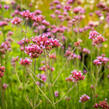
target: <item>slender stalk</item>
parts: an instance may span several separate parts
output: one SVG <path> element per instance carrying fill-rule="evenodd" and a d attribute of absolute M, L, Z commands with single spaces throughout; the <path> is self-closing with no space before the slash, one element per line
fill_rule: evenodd
<path fill-rule="evenodd" d="M 48 64 L 51 69 L 50 62 L 49 57 L 48 59 L 49 54 L 46 50 L 45 53 L 45 58 L 46 68 L 47 70 L 46 71 L 48 79 L 49 93 L 51 97 L 53 104 L 52 103 L 53 108 L 55 108 L 54 99 L 54 94 L 52 85 L 51 80 L 52 82 L 52 77 L 50 77 L 51 74 L 49 73 L 51 73 L 49 69 L 48 71 L 47 64 Z"/>
<path fill-rule="evenodd" d="M 101 69 L 101 66 L 100 69 L 97 65 L 97 69 L 95 77 L 96 77 L 95 80 L 95 95 L 97 94 L 97 90 L 96 90 L 98 85 L 99 75 L 99 73 Z M 96 97 L 95 96 L 95 101 L 96 101 Z"/>
<path fill-rule="evenodd" d="M 54 103 L 55 104 L 56 104 L 63 100 L 67 94 L 71 92 L 71 91 L 74 87 L 76 85 L 73 86 L 67 91 L 65 95 L 62 96 L 59 100 Z"/>
<path fill-rule="evenodd" d="M 2 85 L 2 80 L 0 80 L 0 84 L 1 96 L 1 109 L 5 109 L 5 104 L 4 95 L 4 91 L 2 87 L 3 83 Z"/>
<path fill-rule="evenodd" d="M 34 89 L 33 102 L 33 108 L 35 105 L 35 86 L 34 84 Z M 36 59 L 34 59 L 34 75 L 36 71 Z"/>
<path fill-rule="evenodd" d="M 56 78 L 52 84 L 53 87 L 57 81 L 58 80 L 60 76 L 63 71 L 63 69 L 64 69 L 66 64 L 68 64 L 68 60 L 67 60 L 61 69 L 61 70 L 58 74 Z"/>
<path fill-rule="evenodd" d="M 85 109 L 85 103 L 82 104 L 82 109 Z"/>
<path fill-rule="evenodd" d="M 46 99 L 52 104 L 52 102 L 46 95 L 40 87 L 39 87 L 36 83 L 37 87 Z M 29 73 L 34 82 L 36 82 L 36 81 L 31 73 Z"/>
<path fill-rule="evenodd" d="M 79 95 L 80 97 L 79 92 L 79 81 L 77 84 L 77 89 L 78 97 L 77 97 L 79 101 Z M 78 109 L 79 109 L 79 102 L 77 106 L 78 106 Z"/>

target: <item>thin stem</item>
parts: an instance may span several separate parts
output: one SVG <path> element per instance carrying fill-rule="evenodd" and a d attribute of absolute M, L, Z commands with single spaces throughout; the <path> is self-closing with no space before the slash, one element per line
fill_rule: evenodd
<path fill-rule="evenodd" d="M 1 94 L 1 109 L 5 109 L 5 104 L 4 95 L 4 91 L 2 87 L 3 83 L 2 85 L 2 80 L 0 80 L 0 84 Z"/>
<path fill-rule="evenodd" d="M 52 102 L 46 95 L 40 87 L 39 87 L 36 83 L 37 87 L 47 100 L 52 104 Z M 34 82 L 36 82 L 34 78 L 31 73 L 29 73 Z"/>
<path fill-rule="evenodd" d="M 52 85 L 53 87 L 57 81 L 58 80 L 60 76 L 63 71 L 63 68 L 65 68 L 65 66 L 68 62 L 67 60 L 66 62 L 63 66 L 61 70 L 58 74 L 58 75 L 54 81 Z"/>
<path fill-rule="evenodd" d="M 33 102 L 33 106 L 35 106 L 35 84 L 34 86 L 34 93 Z M 34 75 L 36 71 L 36 58 L 34 61 Z"/>
<path fill-rule="evenodd" d="M 82 109 L 85 109 L 85 103 L 82 104 Z"/>
<path fill-rule="evenodd" d="M 69 89 L 66 93 L 67 94 L 63 95 L 57 102 L 53 103 L 56 104 L 63 100 L 66 95 L 73 89 L 75 85 Z"/>

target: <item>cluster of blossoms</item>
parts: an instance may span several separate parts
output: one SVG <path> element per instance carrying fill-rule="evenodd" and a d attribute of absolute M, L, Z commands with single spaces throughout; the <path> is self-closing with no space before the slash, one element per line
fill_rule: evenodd
<path fill-rule="evenodd" d="M 4 7 L 7 11 L 9 9 L 9 5 L 4 5 Z"/>
<path fill-rule="evenodd" d="M 45 27 L 47 27 L 51 24 L 50 23 L 46 21 L 44 16 L 42 14 L 41 16 L 41 11 L 39 10 L 33 11 L 35 12 L 30 12 L 29 10 L 25 10 L 27 11 L 20 12 L 20 15 L 27 20 L 32 21 L 33 22 L 32 26 L 35 27 L 37 26 L 37 30 L 40 34 L 40 30 L 43 31 L 47 28 Z"/>
<path fill-rule="evenodd" d="M 97 5 L 97 7 L 103 11 L 107 11 L 108 13 L 109 9 L 108 6 L 105 6 L 107 5 L 102 2 L 99 2 Z"/>
<path fill-rule="evenodd" d="M 63 32 L 64 34 L 65 29 L 66 30 L 68 29 L 66 27 L 61 25 L 62 26 L 57 27 L 54 25 L 52 25 L 51 28 L 51 32 L 55 34 L 57 33 L 57 34 L 61 35 Z M 60 33 L 61 34 L 59 34 L 59 33 Z"/>
<path fill-rule="evenodd" d="M 9 5 L 4 5 L 3 8 L 7 10 L 10 8 Z M 2 8 L 2 4 L 0 4 L 0 10 Z"/>
<path fill-rule="evenodd" d="M 1 79 L 4 75 L 5 69 L 5 67 L 0 65 L 0 77 Z"/>
<path fill-rule="evenodd" d="M 65 4 L 63 4 L 59 1 L 57 2 L 55 1 L 50 4 L 50 9 L 55 12 L 52 14 L 51 15 L 51 16 L 54 20 L 55 18 L 59 20 L 61 22 L 68 21 L 67 22 L 68 25 L 66 27 L 68 31 L 72 31 L 72 25 L 75 25 L 83 19 L 85 18 L 84 13 L 85 13 L 85 9 L 81 7 L 80 6 L 73 9 L 72 4 L 73 3 L 75 2 L 72 0 L 69 1 L 67 0 Z M 79 32 L 77 31 L 83 32 L 89 29 L 90 28 L 89 25 L 87 29 L 87 26 L 83 28 L 80 28 L 80 31 L 79 28 L 74 28 L 74 32 Z M 76 14 L 76 16 L 74 16 L 73 20 L 71 16 L 70 17 L 70 12 L 71 12 L 73 11 L 69 11 L 72 10 L 74 11 L 72 12 Z M 61 24 L 61 26 L 63 26 L 62 23 Z M 78 14 L 79 13 L 81 14 Z"/>
<path fill-rule="evenodd" d="M 31 62 L 33 61 L 28 58 L 22 59 L 21 57 L 20 62 L 20 64 L 24 66 L 27 66 L 31 64 Z"/>
<path fill-rule="evenodd" d="M 85 94 L 81 96 L 79 102 L 80 102 L 84 103 L 90 99 L 91 98 L 87 95 Z"/>
<path fill-rule="evenodd" d="M 76 80 L 74 81 L 84 80 L 85 78 L 85 77 L 81 72 L 81 71 L 74 70 L 70 73 L 72 73 L 72 77 Z"/>
<path fill-rule="evenodd" d="M 97 31 L 90 31 L 89 35 L 89 39 L 93 39 L 92 40 L 96 38 L 99 34 Z"/>
<path fill-rule="evenodd" d="M 2 27 L 8 25 L 7 21 L 0 21 L 0 27 Z"/>
<path fill-rule="evenodd" d="M 77 47 L 79 47 L 81 42 L 82 42 L 82 40 L 78 40 L 80 41 L 74 42 L 74 46 Z"/>
<path fill-rule="evenodd" d="M 76 1 L 74 0 L 68 0 L 67 3 L 67 4 L 71 4 L 71 5 Z"/>
<path fill-rule="evenodd" d="M 102 35 L 95 31 L 90 31 L 89 35 L 89 39 L 92 39 L 93 42 L 91 43 L 94 45 L 100 45 L 101 44 L 105 41 L 107 40 L 102 36 Z"/>
<path fill-rule="evenodd" d="M 47 79 L 47 78 L 45 74 L 38 74 L 37 77 L 39 79 L 36 83 L 37 85 L 42 86 L 44 82 L 45 83 Z"/>
<path fill-rule="evenodd" d="M 3 42 L 0 46 L 0 52 L 3 56 L 8 50 L 9 52 L 11 50 L 11 46 L 9 42 L 10 41 L 7 41 Z"/>
<path fill-rule="evenodd" d="M 14 68 L 16 66 L 16 62 L 19 60 L 18 55 L 17 57 L 13 57 L 11 61 L 11 64 Z"/>
<path fill-rule="evenodd" d="M 79 59 L 80 61 L 81 57 L 81 56 L 74 53 L 73 53 L 67 58 L 71 60 L 72 59 Z"/>
<path fill-rule="evenodd" d="M 52 53 L 54 54 L 50 54 L 49 57 L 51 59 L 56 59 L 56 54 Z"/>
<path fill-rule="evenodd" d="M 37 32 L 38 34 L 44 32 L 46 29 L 46 27 L 47 29 L 50 24 L 48 21 L 46 21 L 44 16 L 42 14 L 41 16 L 41 11 L 40 10 L 36 10 L 33 12 L 31 12 L 28 10 L 23 11 L 15 10 L 13 14 L 11 15 L 14 17 L 16 15 L 18 15 L 23 18 L 26 22 L 24 22 L 28 25 L 29 24 L 32 26 L 33 26 L 34 28 L 34 32 Z M 16 25 L 21 23 L 22 19 L 18 17 L 16 17 L 12 19 L 11 23 L 12 22 L 13 24 L 17 24 Z M 27 22 L 32 22 L 32 23 L 33 24 L 31 25 L 31 23 L 30 23 Z"/>
<path fill-rule="evenodd" d="M 25 52 L 32 58 L 36 58 L 40 55 L 42 54 L 43 50 L 44 49 L 40 48 L 41 47 L 35 44 L 31 44 L 26 47 L 25 48 Z"/>
<path fill-rule="evenodd" d="M 8 84 L 4 83 L 2 87 L 4 90 L 8 87 Z"/>
<path fill-rule="evenodd" d="M 29 10 L 25 10 L 25 11 L 20 12 L 20 14 L 23 18 L 27 18 L 25 19 L 27 20 L 31 18 L 31 14 Z"/>
<path fill-rule="evenodd" d="M 8 31 L 7 36 L 8 37 L 12 36 L 13 34 L 13 32 L 12 31 Z"/>
<path fill-rule="evenodd" d="M 79 14 L 84 14 L 85 12 L 84 8 L 83 8 L 79 6 L 79 7 L 74 8 L 73 11 L 75 14 L 76 14 L 81 13 Z"/>
<path fill-rule="evenodd" d="M 25 47 L 25 45 L 28 45 L 30 41 L 30 40 L 26 38 L 25 40 L 25 38 L 19 41 L 18 42 L 18 43 L 20 46 L 21 51 L 24 51 Z"/>
<path fill-rule="evenodd" d="M 98 108 L 96 109 L 100 108 L 105 109 L 109 109 L 109 105 L 106 100 L 102 101 L 98 102 L 100 103 L 95 103 L 94 108 Z"/>
<path fill-rule="evenodd" d="M 16 17 L 12 19 L 11 22 L 13 24 L 17 25 L 21 23 L 22 19 L 18 17 Z"/>
<path fill-rule="evenodd" d="M 95 26 L 96 28 L 100 23 L 97 21 L 89 21 L 88 26 L 92 27 L 91 28 L 92 30 Z"/>
<path fill-rule="evenodd" d="M 20 15 L 27 20 L 31 20 L 37 23 L 42 23 L 43 19 L 44 21 L 44 17 L 45 16 L 41 15 L 41 11 L 39 10 L 33 11 L 35 12 L 31 12 L 28 10 L 27 10 L 20 12 Z"/>
<path fill-rule="evenodd" d="M 40 48 L 44 49 L 49 50 L 55 47 L 59 47 L 61 45 L 57 39 L 49 38 L 45 35 L 41 35 L 43 36 L 36 36 L 36 37 L 32 39 L 33 43 L 36 43 L 39 47 L 40 45 Z"/>
<path fill-rule="evenodd" d="M 98 11 L 95 11 L 96 15 L 99 17 L 103 16 L 102 12 L 100 10 L 96 10 Z"/>
<path fill-rule="evenodd" d="M 59 92 L 57 91 L 54 92 L 55 97 L 58 97 L 59 96 Z"/>
<path fill-rule="evenodd" d="M 45 66 L 47 65 L 44 65 L 38 69 L 41 71 L 45 71 L 46 73 L 47 69 L 51 71 L 51 72 L 55 70 L 54 67 L 50 67 L 49 65 Z"/>
<path fill-rule="evenodd" d="M 42 17 L 39 17 L 41 13 L 41 11 L 39 10 L 34 11 L 36 12 L 31 12 L 28 10 L 27 10 L 20 12 L 17 8 L 17 11 L 16 9 L 12 15 L 14 18 L 15 15 L 19 15 L 23 17 L 24 19 L 29 20 L 34 20 L 35 22 L 36 18 L 38 21 L 38 17 L 41 22 Z M 43 18 L 44 18 L 44 17 L 43 16 Z"/>
<path fill-rule="evenodd" d="M 81 71 L 74 70 L 70 73 L 73 75 L 71 75 L 67 78 L 65 79 L 68 81 L 78 82 L 78 81 L 86 79 L 85 78 L 85 77 L 81 72 Z"/>
<path fill-rule="evenodd" d="M 7 40 L 9 43 L 13 42 L 13 40 L 11 36 L 13 35 L 13 32 L 9 31 L 7 34 L 6 42 Z"/>
<path fill-rule="evenodd" d="M 90 25 L 86 26 L 88 25 L 84 26 L 83 28 L 75 28 L 72 30 L 76 33 L 79 33 L 77 32 L 81 33 L 85 32 L 91 29 L 92 27 Z M 81 18 L 79 19 L 81 20 L 85 17 Z M 81 17 L 82 17 L 82 16 L 81 15 Z"/>
<path fill-rule="evenodd" d="M 109 15 L 107 15 L 106 20 L 109 25 Z"/>
<path fill-rule="evenodd" d="M 83 48 L 82 51 L 84 54 L 90 54 L 90 50 L 86 49 L 88 48 Z"/>
<path fill-rule="evenodd" d="M 81 56 L 74 53 L 71 52 L 73 51 L 67 50 L 66 51 L 65 55 L 69 60 L 74 59 L 81 59 Z"/>
<path fill-rule="evenodd" d="M 96 59 L 92 62 L 96 65 L 100 65 L 105 64 L 108 62 L 109 62 L 109 58 L 105 57 L 104 53 L 103 55 L 97 57 L 97 59 Z"/>

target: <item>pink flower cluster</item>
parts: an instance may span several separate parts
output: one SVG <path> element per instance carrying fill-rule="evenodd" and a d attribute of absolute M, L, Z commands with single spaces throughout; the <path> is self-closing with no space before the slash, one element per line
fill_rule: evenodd
<path fill-rule="evenodd" d="M 29 43 L 30 41 L 30 40 L 26 38 L 25 40 L 25 38 L 21 40 L 17 43 L 21 46 L 25 46 L 24 45 Z"/>
<path fill-rule="evenodd" d="M 101 44 L 107 40 L 102 36 L 102 35 L 95 31 L 90 31 L 89 35 L 89 39 L 92 39 L 93 42 L 92 43 L 93 45 L 97 45 Z"/>
<path fill-rule="evenodd" d="M 66 78 L 66 81 L 73 82 L 75 82 L 73 77 L 72 76 L 71 74 L 70 76 Z"/>
<path fill-rule="evenodd" d="M 41 71 L 46 71 L 46 66 L 45 65 L 41 67 L 38 69 Z"/>
<path fill-rule="evenodd" d="M 31 14 L 29 10 L 25 10 L 25 11 L 20 12 L 20 15 L 28 20 L 30 17 L 31 19 Z"/>
<path fill-rule="evenodd" d="M 51 59 L 56 59 L 56 54 L 52 53 L 54 54 L 50 54 L 49 57 Z"/>
<path fill-rule="evenodd" d="M 82 52 L 85 54 L 90 54 L 90 50 L 86 49 L 88 48 L 83 48 Z"/>
<path fill-rule="evenodd" d="M 9 42 L 7 41 L 3 42 L 0 46 L 0 52 L 3 56 L 8 50 L 9 52 L 11 50 L 11 46 Z"/>
<path fill-rule="evenodd" d="M 93 41 L 93 45 L 97 45 L 101 44 L 107 40 L 102 36 L 100 35 L 96 37 Z"/>
<path fill-rule="evenodd" d="M 72 51 L 68 49 L 68 51 L 67 49 L 64 56 L 68 57 L 69 56 L 70 56 L 72 52 L 70 52 Z"/>
<path fill-rule="evenodd" d="M 41 11 L 39 10 L 33 11 L 35 12 L 31 12 L 28 10 L 26 10 L 19 13 L 23 18 L 25 18 L 27 20 L 31 20 L 35 22 L 36 23 L 41 24 L 42 23 L 46 25 L 49 25 L 49 23 L 45 21 L 47 20 L 44 20 L 44 16 L 40 15 L 41 13 Z"/>
<path fill-rule="evenodd" d="M 7 11 L 9 9 L 9 5 L 4 5 L 4 7 Z"/>
<path fill-rule="evenodd" d="M 85 78 L 85 77 L 81 72 L 81 71 L 74 70 L 70 73 L 73 75 L 70 75 L 67 79 L 66 77 L 66 81 L 77 82 L 81 80 L 84 80 Z"/>
<path fill-rule="evenodd" d="M 90 39 L 94 40 L 99 34 L 97 31 L 90 31 L 89 35 L 89 39 Z"/>
<path fill-rule="evenodd" d="M 46 83 L 47 78 L 45 74 L 39 74 L 38 73 L 37 78 L 40 80 L 36 82 L 37 85 L 42 86 L 45 81 Z"/>
<path fill-rule="evenodd" d="M 13 24 L 17 25 L 21 23 L 22 19 L 18 17 L 16 17 L 12 19 L 11 22 Z"/>
<path fill-rule="evenodd" d="M 59 92 L 57 91 L 54 92 L 55 97 L 58 97 L 59 96 Z"/>
<path fill-rule="evenodd" d="M 9 24 L 5 21 L 0 21 L 0 27 L 2 27 L 7 25 Z"/>
<path fill-rule="evenodd" d="M 8 31 L 7 36 L 8 37 L 13 35 L 13 32 L 12 31 Z"/>
<path fill-rule="evenodd" d="M 81 13 L 79 14 L 84 14 L 85 12 L 84 8 L 83 8 L 79 6 L 79 7 L 74 8 L 73 11 L 75 14 L 76 14 Z"/>
<path fill-rule="evenodd" d="M 49 38 L 47 36 L 43 35 L 41 36 L 37 36 L 31 40 L 38 45 L 39 47 L 40 45 L 40 48 L 44 49 L 49 50 L 55 47 L 59 47 L 61 45 L 57 39 Z"/>
<path fill-rule="evenodd" d="M 4 90 L 8 87 L 8 84 L 4 83 L 2 87 Z"/>
<path fill-rule="evenodd" d="M 0 65 L 0 77 L 1 79 L 4 75 L 5 69 L 5 67 Z"/>
<path fill-rule="evenodd" d="M 25 38 L 19 41 L 18 42 L 18 43 L 20 46 L 21 51 L 23 51 L 26 45 L 29 44 L 30 40 L 26 38 L 25 40 Z"/>
<path fill-rule="evenodd" d="M 74 42 L 74 46 L 77 47 L 79 47 L 81 42 L 82 42 L 81 39 L 80 41 Z"/>
<path fill-rule="evenodd" d="M 74 59 L 81 59 L 81 56 L 74 53 L 71 52 L 73 51 L 67 50 L 66 51 L 65 55 L 69 60 Z"/>
<path fill-rule="evenodd" d="M 70 73 L 72 73 L 72 77 L 76 80 L 74 81 L 84 80 L 85 78 L 85 77 L 81 72 L 81 71 L 74 70 Z"/>
<path fill-rule="evenodd" d="M 67 4 L 68 2 L 68 4 L 72 4 L 76 1 L 74 0 L 68 0 Z"/>
<path fill-rule="evenodd" d="M 44 65 L 38 69 L 41 71 L 46 71 L 47 69 L 51 71 L 51 72 L 55 70 L 54 67 L 50 67 L 49 65 L 46 66 Z"/>
<path fill-rule="evenodd" d="M 103 55 L 102 56 L 98 56 L 97 59 L 96 59 L 92 62 L 96 65 L 100 65 L 105 64 L 108 62 L 109 62 L 109 58 L 108 58 Z"/>
<path fill-rule="evenodd" d="M 100 103 L 94 103 L 96 104 L 92 107 L 99 109 L 97 108 L 108 109 L 109 109 L 109 105 L 106 100 L 102 101 L 98 102 Z"/>
<path fill-rule="evenodd" d="M 35 44 L 31 44 L 26 47 L 25 48 L 25 52 L 32 58 L 36 58 L 40 55 L 42 54 L 43 50 L 41 47 Z"/>
<path fill-rule="evenodd" d="M 91 98 L 87 95 L 85 94 L 81 96 L 79 102 L 82 102 L 83 103 L 89 100 Z"/>
<path fill-rule="evenodd" d="M 11 61 L 12 66 L 15 67 L 16 66 L 16 62 L 19 60 L 18 55 L 17 57 L 13 57 Z"/>
<path fill-rule="evenodd" d="M 22 59 L 21 57 L 20 62 L 20 64 L 24 66 L 30 65 L 32 61 L 33 60 L 31 60 L 28 58 Z"/>

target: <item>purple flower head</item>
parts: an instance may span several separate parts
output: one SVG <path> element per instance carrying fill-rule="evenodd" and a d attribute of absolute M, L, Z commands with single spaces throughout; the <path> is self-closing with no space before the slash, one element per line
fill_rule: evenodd
<path fill-rule="evenodd" d="M 84 14 L 85 12 L 84 8 L 80 7 L 77 7 L 73 9 L 73 12 L 76 14 L 81 13 L 79 14 Z"/>
<path fill-rule="evenodd" d="M 106 18 L 107 23 L 109 24 L 109 14 Z"/>
<path fill-rule="evenodd" d="M 2 87 L 4 89 L 6 89 L 8 86 L 8 84 L 4 83 Z"/>
<path fill-rule="evenodd" d="M 79 102 L 82 102 L 83 103 L 89 100 L 91 98 L 87 95 L 85 94 L 81 96 Z"/>
<path fill-rule="evenodd" d="M 7 11 L 9 9 L 9 5 L 4 5 L 4 7 Z"/>
<path fill-rule="evenodd" d="M 93 39 L 92 40 L 96 38 L 98 34 L 99 35 L 100 34 L 96 31 L 90 31 L 89 35 L 89 39 Z"/>
<path fill-rule="evenodd" d="M 57 97 L 59 96 L 59 92 L 57 91 L 56 90 L 54 94 L 56 98 Z"/>

